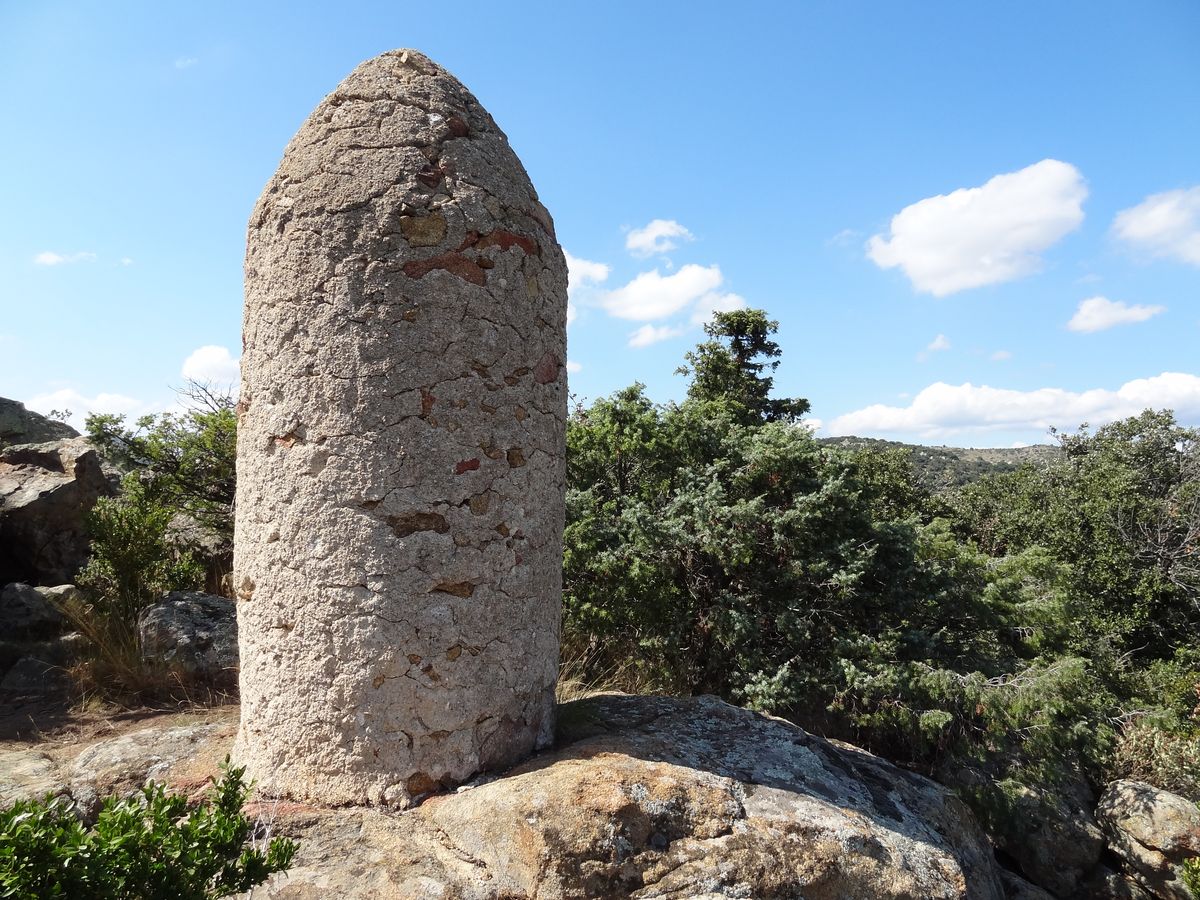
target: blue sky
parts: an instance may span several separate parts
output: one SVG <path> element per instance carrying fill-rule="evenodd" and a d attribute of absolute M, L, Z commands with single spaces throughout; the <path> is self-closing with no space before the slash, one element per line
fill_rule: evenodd
<path fill-rule="evenodd" d="M 506 131 L 556 221 L 559 238 L 572 259 L 571 390 L 590 400 L 640 379 L 655 400 L 679 399 L 686 382 L 674 374 L 708 310 L 742 304 L 763 308 L 780 323 L 779 394 L 808 397 L 821 434 L 856 433 L 927 443 L 996 446 L 1045 440 L 1047 425 L 1098 424 L 1152 405 L 1173 407 L 1185 423 L 1200 421 L 1200 4 L 1075 2 L 545 3 L 108 3 L 0 1 L 0 95 L 5 113 L 0 171 L 0 393 L 35 407 L 137 413 L 169 408 L 186 373 L 226 379 L 237 371 L 245 221 L 287 142 L 314 106 L 360 61 L 396 46 L 420 48 L 464 80 Z"/>

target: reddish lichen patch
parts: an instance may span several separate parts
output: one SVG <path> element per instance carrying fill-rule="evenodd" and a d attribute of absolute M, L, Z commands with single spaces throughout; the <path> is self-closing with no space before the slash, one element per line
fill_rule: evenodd
<path fill-rule="evenodd" d="M 419 279 L 435 269 L 443 270 L 473 284 L 483 286 L 486 282 L 486 271 L 474 261 L 456 252 L 449 252 L 425 259 L 408 261 L 402 269 L 409 278 Z"/>
<path fill-rule="evenodd" d="M 514 246 L 520 247 L 526 255 L 540 255 L 540 249 L 536 241 L 526 236 L 502 229 L 497 229 L 479 238 L 477 245 L 481 249 L 493 246 L 499 247 L 504 252 Z"/>
<path fill-rule="evenodd" d="M 455 466 L 455 474 L 460 475 L 470 471 L 478 470 L 480 467 L 480 461 L 477 457 L 461 461 Z"/>
<path fill-rule="evenodd" d="M 537 364 L 534 370 L 534 375 L 535 381 L 539 384 L 547 384 L 557 379 L 562 364 L 555 353 L 548 351 Z"/>

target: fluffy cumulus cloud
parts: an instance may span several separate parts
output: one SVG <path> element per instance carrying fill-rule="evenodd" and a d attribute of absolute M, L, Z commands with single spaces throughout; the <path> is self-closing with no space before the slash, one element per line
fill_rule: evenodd
<path fill-rule="evenodd" d="M 1144 321 L 1164 311 L 1166 307 L 1155 305 L 1128 305 L 1121 301 L 1112 301 L 1100 295 L 1082 301 L 1067 325 L 1068 329 L 1078 332 L 1094 332 L 1108 329 L 1120 325 L 1130 324 Z"/>
<path fill-rule="evenodd" d="M 1079 226 L 1085 216 L 1081 207 L 1088 193 L 1083 177 L 1073 165 L 1049 158 L 1015 172 L 997 175 L 978 187 L 958 189 L 949 194 L 926 198 L 904 208 L 892 218 L 888 235 L 874 235 L 867 244 L 868 257 L 882 268 L 900 267 L 916 290 L 939 296 L 1027 276 L 1041 268 L 1041 253 Z"/>
<path fill-rule="evenodd" d="M 566 367 L 567 372 L 571 374 L 576 373 L 581 371 L 583 367 L 580 363 L 571 360 L 567 360 Z"/>
<path fill-rule="evenodd" d="M 567 325 L 571 324 L 577 316 L 577 302 L 579 298 L 607 280 L 611 268 L 606 264 L 579 258 L 564 249 L 564 254 L 568 269 L 568 294 Z"/>
<path fill-rule="evenodd" d="M 212 345 L 205 345 L 192 352 L 183 363 L 181 371 L 182 377 L 191 381 L 223 387 L 236 387 L 239 380 L 239 361 L 233 358 L 228 348 Z"/>
<path fill-rule="evenodd" d="M 1113 224 L 1113 231 L 1121 239 L 1156 256 L 1173 258 L 1200 267 L 1200 185 L 1186 189 L 1173 190 L 1149 196 L 1139 204 L 1118 213 Z"/>
<path fill-rule="evenodd" d="M 79 252 L 62 254 L 51 251 L 44 251 L 33 257 L 34 264 L 41 266 L 56 266 L 84 262 L 94 262 L 97 258 L 97 254 L 90 252 Z"/>
<path fill-rule="evenodd" d="M 630 334 L 628 345 L 632 348 L 644 348 L 680 335 L 684 333 L 685 328 L 674 326 L 657 326 L 646 324 Z"/>
<path fill-rule="evenodd" d="M 705 296 L 715 292 L 722 285 L 723 277 L 718 266 L 702 266 L 695 264 L 688 264 L 665 276 L 656 269 L 639 275 L 622 287 L 608 292 L 599 299 L 604 309 L 615 317 L 637 321 L 650 321 L 665 318 L 681 311 Z"/>
<path fill-rule="evenodd" d="M 738 294 L 721 292 L 709 292 L 698 298 L 693 309 L 692 324 L 702 325 L 710 321 L 716 312 L 727 312 L 747 308 L 747 301 Z"/>
<path fill-rule="evenodd" d="M 675 249 L 680 241 L 692 241 L 694 236 L 683 225 L 673 220 L 655 219 L 642 228 L 633 229 L 626 235 L 626 249 L 635 256 L 642 257 L 665 253 Z"/>
<path fill-rule="evenodd" d="M 54 411 L 71 413 L 67 421 L 78 430 L 82 431 L 86 417 L 92 413 L 109 413 L 126 415 L 132 418 L 154 411 L 151 406 L 138 399 L 115 393 L 98 393 L 90 397 L 73 388 L 63 388 L 32 397 L 24 404 L 30 409 L 45 415 Z"/>
<path fill-rule="evenodd" d="M 1137 414 L 1147 408 L 1173 408 L 1183 422 L 1200 419 L 1200 376 L 1167 371 L 1157 376 L 1129 381 L 1115 390 L 1099 389 L 1075 392 L 1053 387 L 1027 391 L 994 388 L 986 385 L 934 383 L 919 392 L 905 408 L 877 404 L 837 417 L 827 427 L 831 435 L 911 434 L 925 440 L 945 438 L 952 435 L 977 434 L 992 431 L 1045 430 L 1051 427 L 1072 428 L 1086 421 L 1095 426 Z"/>

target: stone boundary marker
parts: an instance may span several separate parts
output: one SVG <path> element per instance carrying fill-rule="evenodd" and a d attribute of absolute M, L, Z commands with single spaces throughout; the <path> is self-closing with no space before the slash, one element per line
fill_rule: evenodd
<path fill-rule="evenodd" d="M 265 793 L 330 804 L 381 803 L 400 806 L 484 770 L 510 764 L 551 741 L 559 641 L 566 404 L 566 265 L 549 216 L 502 131 L 454 76 L 413 50 L 399 50 L 362 63 L 320 104 L 293 138 L 252 214 L 247 242 L 235 548 L 243 711 L 234 755 Z"/>

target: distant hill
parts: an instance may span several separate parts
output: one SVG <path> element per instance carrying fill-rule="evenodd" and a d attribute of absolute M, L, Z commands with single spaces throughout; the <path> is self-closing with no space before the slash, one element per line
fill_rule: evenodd
<path fill-rule="evenodd" d="M 1057 456 L 1059 449 L 1056 445 L 1036 445 L 1014 448 L 959 448 L 944 446 L 928 446 L 876 439 L 847 436 L 819 439 L 819 443 L 851 450 L 866 449 L 904 449 L 910 451 L 915 469 L 928 488 L 936 490 L 962 486 L 986 475 L 1012 471 L 1027 463 L 1048 463 Z"/>

